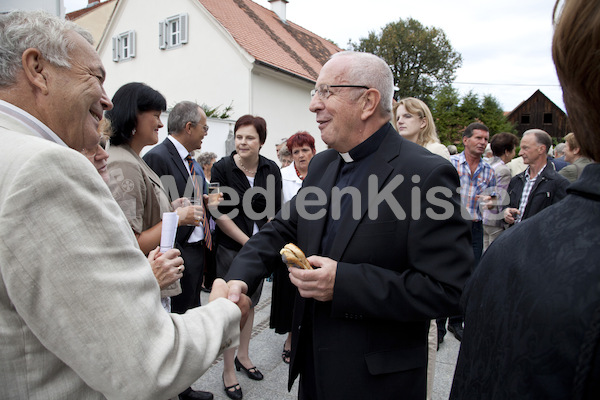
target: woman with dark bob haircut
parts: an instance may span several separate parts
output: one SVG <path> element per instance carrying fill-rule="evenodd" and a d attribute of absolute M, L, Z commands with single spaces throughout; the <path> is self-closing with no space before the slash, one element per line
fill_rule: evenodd
<path fill-rule="evenodd" d="M 230 156 L 221 159 L 213 165 L 211 173 L 211 182 L 219 182 L 222 188 L 227 187 L 229 193 L 224 193 L 225 200 L 231 200 L 233 191 L 239 200 L 236 204 L 218 206 L 218 213 L 212 212 L 213 216 L 217 216 L 216 240 L 218 244 L 216 253 L 217 269 L 217 277 L 225 276 L 234 258 L 245 243 L 274 216 L 281 206 L 281 198 L 282 182 L 279 168 L 276 163 L 259 154 L 260 150 L 265 142 L 267 133 L 266 122 L 263 118 L 245 114 L 237 120 L 234 128 L 235 150 Z M 243 370 L 250 379 L 259 380 L 263 379 L 263 375 L 254 365 L 249 357 L 248 351 L 254 317 L 254 308 L 251 308 L 246 324 L 240 332 L 240 345 L 238 350 L 230 349 L 223 351 L 224 369 L 223 378 L 225 391 L 228 397 L 235 400 L 242 399 L 243 394 L 234 370 Z M 257 192 L 250 198 L 251 212 L 244 205 L 242 200 L 247 193 L 252 194 L 251 188 L 266 188 L 267 196 Z M 251 297 L 253 307 L 257 304 L 262 290 L 262 284 Z M 228 213 L 236 216 L 230 219 Z"/>
<path fill-rule="evenodd" d="M 106 116 L 111 122 L 113 133 L 111 140 L 111 145 L 117 145 L 130 144 L 134 134 L 136 133 L 136 127 L 139 114 L 151 111 L 158 112 L 162 112 L 166 110 L 166 100 L 161 93 L 142 83 L 129 83 L 122 86 L 115 94 L 113 100 L 118 101 L 120 106 L 106 112 Z M 159 127 L 163 127 L 162 122 Z"/>
<path fill-rule="evenodd" d="M 144 146 L 157 144 L 158 139 L 158 131 L 163 125 L 160 118 L 161 114 L 166 108 L 166 100 L 159 92 L 142 83 L 128 83 L 120 88 L 115 94 L 112 100 L 115 107 L 104 115 L 110 122 L 112 132 L 108 153 L 109 186 L 114 197 L 126 216 L 137 239 L 140 249 L 147 255 L 160 244 L 162 225 L 162 213 L 176 211 L 179 217 L 179 225 L 197 225 L 202 221 L 195 212 L 195 206 L 180 207 L 185 203 L 185 199 L 178 199 L 171 204 L 159 178 L 139 155 Z M 161 291 L 164 307 L 170 312 L 170 297 L 181 293 L 179 282 Z"/>

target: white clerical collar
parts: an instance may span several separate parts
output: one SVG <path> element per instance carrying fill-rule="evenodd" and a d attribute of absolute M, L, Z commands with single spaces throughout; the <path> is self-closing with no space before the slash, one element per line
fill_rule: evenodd
<path fill-rule="evenodd" d="M 354 162 L 353 158 L 350 156 L 349 152 L 345 152 L 347 153 L 339 153 L 340 155 L 346 163 Z"/>
<path fill-rule="evenodd" d="M 2 100 L 0 100 L 0 112 L 10 116 L 16 119 L 29 128 L 35 135 L 63 146 L 68 147 L 61 138 L 43 123 L 32 115 L 24 110 L 12 104 Z"/>

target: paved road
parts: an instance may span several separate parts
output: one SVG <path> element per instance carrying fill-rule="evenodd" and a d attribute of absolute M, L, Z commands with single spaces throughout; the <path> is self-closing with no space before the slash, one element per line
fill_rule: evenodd
<path fill-rule="evenodd" d="M 250 357 L 266 378 L 261 381 L 250 380 L 241 370 L 237 375 L 243 391 L 244 399 L 251 400 L 290 400 L 297 399 L 297 380 L 291 392 L 287 392 L 288 365 L 282 362 L 281 353 L 285 336 L 276 334 L 269 327 L 269 319 L 271 304 L 271 295 L 272 285 L 269 281 L 265 283 L 261 299 L 256 308 L 253 335 L 250 344 Z M 437 354 L 433 400 L 444 400 L 448 399 L 452 379 L 460 343 L 450 334 L 448 333 Z M 217 400 L 227 400 L 228 398 L 224 392 L 222 380 L 223 362 L 220 356 L 212 366 L 192 387 L 197 390 L 211 391 Z M 202 302 L 206 304 L 209 297 L 203 293 Z"/>

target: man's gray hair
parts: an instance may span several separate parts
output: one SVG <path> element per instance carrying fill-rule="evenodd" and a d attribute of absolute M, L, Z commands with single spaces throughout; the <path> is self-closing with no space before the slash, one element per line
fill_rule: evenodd
<path fill-rule="evenodd" d="M 197 103 L 189 101 L 182 101 L 175 105 L 169 114 L 168 121 L 168 134 L 176 134 L 182 132 L 189 121 L 195 126 L 201 120 L 202 116 Z"/>
<path fill-rule="evenodd" d="M 16 83 L 18 71 L 22 69 L 22 56 L 25 51 L 30 48 L 38 49 L 44 58 L 57 67 L 71 68 L 69 52 L 74 46 L 73 40 L 66 35 L 72 31 L 79 34 L 93 46 L 93 37 L 88 31 L 73 22 L 64 20 L 43 11 L 13 11 L 6 14 L 0 14 L 0 87 L 7 87 Z"/>
<path fill-rule="evenodd" d="M 211 161 L 217 158 L 217 154 L 213 152 L 201 152 L 203 153 L 199 153 L 197 157 L 195 157 L 199 164 L 203 167 L 208 165 L 212 162 Z"/>
<path fill-rule="evenodd" d="M 547 153 L 549 151 L 552 145 L 552 139 L 550 135 L 546 132 L 540 129 L 531 129 L 529 130 L 528 130 L 523 133 L 523 138 L 527 135 L 533 134 L 535 136 L 537 144 L 544 145 Z"/>
<path fill-rule="evenodd" d="M 554 150 L 554 156 L 557 157 L 561 157 L 565 155 L 565 150 L 566 144 L 564 143 L 561 143 L 557 144 Z"/>
<path fill-rule="evenodd" d="M 288 148 L 286 144 L 283 144 L 280 148 L 277 153 L 278 159 L 281 161 L 282 158 L 285 157 L 292 156 L 292 155 Z"/>
<path fill-rule="evenodd" d="M 394 85 L 392 71 L 386 62 L 376 55 L 369 53 L 349 51 L 342 51 L 334 54 L 330 59 L 341 57 L 351 57 L 352 62 L 351 67 L 347 76 L 348 84 L 357 85 L 363 85 L 376 89 L 380 92 L 381 98 L 380 106 L 382 114 L 391 114 L 394 89 Z"/>

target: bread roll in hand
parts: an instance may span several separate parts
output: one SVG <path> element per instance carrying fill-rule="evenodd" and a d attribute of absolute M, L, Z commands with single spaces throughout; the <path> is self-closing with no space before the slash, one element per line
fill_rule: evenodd
<path fill-rule="evenodd" d="M 292 243 L 288 243 L 279 251 L 282 257 L 282 261 L 287 264 L 288 267 L 294 267 L 302 269 L 313 269 L 302 250 Z"/>

